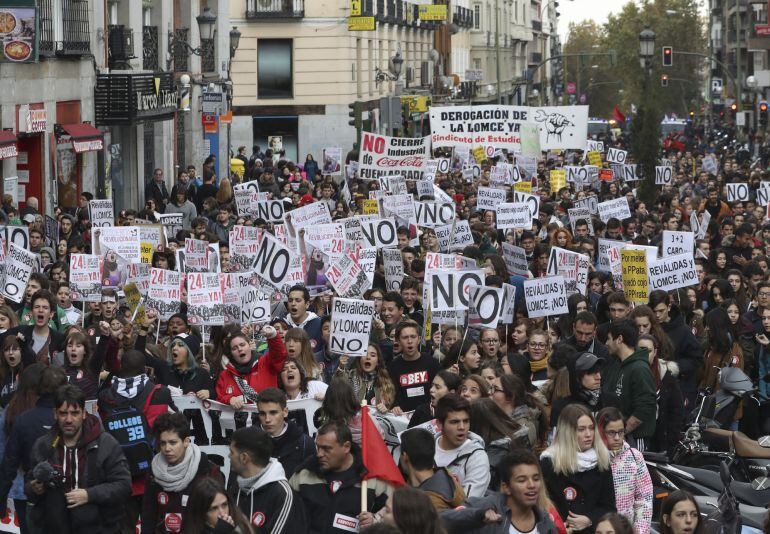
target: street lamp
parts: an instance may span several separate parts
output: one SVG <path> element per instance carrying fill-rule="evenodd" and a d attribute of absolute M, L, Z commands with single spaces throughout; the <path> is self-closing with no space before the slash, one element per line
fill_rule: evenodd
<path fill-rule="evenodd" d="M 651 72 L 651 62 L 655 47 L 656 34 L 648 26 L 639 34 L 640 54 L 640 64 L 645 70 L 648 77 Z"/>
<path fill-rule="evenodd" d="M 199 32 L 201 40 L 208 40 L 213 38 L 217 17 L 211 11 L 210 7 L 205 7 L 203 11 L 196 19 L 199 28 Z"/>
<path fill-rule="evenodd" d="M 393 57 L 389 61 L 388 71 L 382 71 L 379 67 L 375 67 L 375 82 L 377 86 L 384 81 L 398 81 L 399 78 L 402 71 L 403 59 L 401 54 L 400 46 Z"/>
<path fill-rule="evenodd" d="M 642 82 L 642 101 L 632 122 L 633 144 L 632 148 L 635 161 L 643 170 L 645 178 L 639 186 L 638 196 L 649 204 L 653 202 L 657 193 L 655 187 L 655 167 L 660 150 L 659 145 L 660 119 L 655 104 L 655 100 L 648 89 L 652 68 L 652 60 L 655 49 L 655 43 L 656 35 L 649 27 L 645 27 L 639 34 L 639 57 L 641 66 L 644 71 L 644 76 Z"/>
<path fill-rule="evenodd" d="M 195 48 L 182 39 L 175 37 L 174 32 L 169 30 L 168 35 L 168 45 L 167 70 L 170 70 L 172 60 L 178 49 L 180 48 L 188 53 L 193 55 L 202 56 L 205 52 L 202 46 Z M 206 7 L 200 15 L 195 18 L 199 29 L 200 42 L 209 41 L 213 38 L 215 31 L 217 16 L 212 13 L 210 8 Z M 232 45 L 232 33 L 231 35 L 231 47 Z"/>
<path fill-rule="evenodd" d="M 234 28 L 229 32 L 230 48 L 230 58 L 233 58 L 237 49 L 238 49 L 241 36 L 241 32 L 236 27 L 232 27 Z"/>

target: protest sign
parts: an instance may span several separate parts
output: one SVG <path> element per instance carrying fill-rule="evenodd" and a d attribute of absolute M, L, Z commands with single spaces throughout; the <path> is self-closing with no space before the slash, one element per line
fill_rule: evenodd
<path fill-rule="evenodd" d="M 325 273 L 327 279 L 340 297 L 349 298 L 354 298 L 361 297 L 371 284 L 368 277 L 361 267 L 351 255 L 344 255 L 333 260 L 330 266 Z"/>
<path fill-rule="evenodd" d="M 250 273 L 219 273 L 219 281 L 222 294 L 224 324 L 237 323 L 241 323 L 241 304 L 238 285 L 239 277 L 243 276 L 248 277 Z"/>
<path fill-rule="evenodd" d="M 435 180 L 436 173 L 438 172 L 439 163 L 439 159 L 423 159 L 423 177 L 420 181 L 425 181 L 431 183 Z"/>
<path fill-rule="evenodd" d="M 477 209 L 489 209 L 494 211 L 498 204 L 505 202 L 507 197 L 507 193 L 505 190 L 489 188 L 490 187 L 478 187 L 477 192 L 477 201 L 476 205 Z"/>
<path fill-rule="evenodd" d="M 436 228 L 435 230 L 439 245 L 440 250 L 445 251 L 461 250 L 465 247 L 474 243 L 469 224 L 467 220 L 456 220 L 454 224 Z"/>
<path fill-rule="evenodd" d="M 342 165 L 343 159 L 342 152 L 342 148 L 338 147 L 330 147 L 328 148 L 324 148 L 322 154 L 322 175 L 340 175 L 342 171 Z"/>
<path fill-rule="evenodd" d="M 673 167 L 667 165 L 665 166 L 655 166 L 655 185 L 670 185 L 673 180 Z"/>
<path fill-rule="evenodd" d="M 419 180 L 423 178 L 424 166 L 425 162 L 430 156 L 430 137 L 415 138 L 401 137 L 391 137 L 369 132 L 362 132 L 359 159 L 359 178 L 366 180 L 374 180 L 384 176 L 397 174 L 411 180 Z"/>
<path fill-rule="evenodd" d="M 575 293 L 585 294 L 587 286 L 590 258 L 586 255 L 570 251 L 557 247 L 552 247 L 550 253 L 547 268 L 547 276 L 561 275 L 565 281 L 565 287 L 568 295 Z"/>
<path fill-rule="evenodd" d="M 159 225 L 138 225 L 139 231 L 141 263 L 151 264 L 152 262 L 153 253 L 165 245 L 165 241 L 163 233 L 163 227 Z"/>
<path fill-rule="evenodd" d="M 509 273 L 513 275 L 528 276 L 529 270 L 525 252 L 523 248 L 503 242 L 501 242 L 504 262 Z"/>
<path fill-rule="evenodd" d="M 513 196 L 513 203 L 526 203 L 529 207 L 532 218 L 535 219 L 539 217 L 539 210 L 540 198 L 534 195 L 517 191 L 514 191 Z"/>
<path fill-rule="evenodd" d="M 376 267 L 377 251 L 377 247 L 368 247 L 366 248 L 360 248 L 358 252 L 358 261 L 359 265 L 366 275 L 369 281 L 370 285 L 373 283 L 374 272 Z"/>
<path fill-rule="evenodd" d="M 360 225 L 362 234 L 364 239 L 364 246 L 369 247 L 387 248 L 397 246 L 398 242 L 397 237 L 397 228 L 394 219 L 373 219 L 369 220 L 361 221 Z"/>
<path fill-rule="evenodd" d="M 621 252 L 621 258 L 623 289 L 627 298 L 632 302 L 646 304 L 649 300 L 647 257 L 645 251 L 624 249 Z"/>
<path fill-rule="evenodd" d="M 119 288 L 125 283 L 126 271 L 126 265 L 130 263 L 141 263 L 141 249 L 139 227 L 102 227 L 92 230 L 92 253 L 102 257 L 102 287 L 107 288 Z"/>
<path fill-rule="evenodd" d="M 178 232 L 183 229 L 183 215 L 180 213 L 174 213 L 172 214 L 159 214 L 155 217 L 163 227 L 167 241 L 171 239 L 175 239 Z"/>
<path fill-rule="evenodd" d="M 164 269 L 150 268 L 150 281 L 145 308 L 157 312 L 161 320 L 168 320 L 174 313 L 179 313 L 181 305 L 181 273 L 174 271 Z"/>
<path fill-rule="evenodd" d="M 533 189 L 531 181 L 521 181 L 514 184 L 514 192 L 526 194 L 531 194 Z"/>
<path fill-rule="evenodd" d="M 187 285 L 187 295 L 188 307 L 187 311 L 188 321 L 191 325 L 224 325 L 224 301 L 218 273 L 188 273 L 186 277 Z"/>
<path fill-rule="evenodd" d="M 101 302 L 102 292 L 101 276 L 102 272 L 101 257 L 97 255 L 83 254 L 72 254 L 70 257 L 70 277 L 69 277 L 71 300 L 81 302 Z"/>
<path fill-rule="evenodd" d="M 598 247 L 597 256 L 598 260 L 597 265 L 597 270 L 608 272 L 611 272 L 611 268 L 608 254 L 613 246 L 621 249 L 625 246 L 625 242 L 606 239 L 600 237 L 598 240 Z"/>
<path fill-rule="evenodd" d="M 55 249 L 59 241 L 59 225 L 58 220 L 46 214 L 44 219 L 46 240 L 49 246 L 53 247 Z"/>
<path fill-rule="evenodd" d="M 594 231 L 592 219 L 590 212 L 588 208 L 581 207 L 579 208 L 568 208 L 568 214 L 573 236 L 576 235 L 576 226 L 578 222 L 585 222 L 588 227 L 588 232 L 590 236 L 594 236 Z"/>
<path fill-rule="evenodd" d="M 468 287 L 472 285 L 484 285 L 485 277 L 485 271 L 478 269 L 474 269 L 459 272 L 447 271 L 432 272 L 430 280 L 430 307 L 432 311 L 468 310 Z"/>
<path fill-rule="evenodd" d="M 468 288 L 469 303 L 468 308 L 468 313 L 469 325 L 473 325 L 481 328 L 496 328 L 502 317 L 504 305 L 504 292 L 503 288 L 496 288 L 492 287 L 471 285 Z"/>
<path fill-rule="evenodd" d="M 509 181 L 509 173 L 507 168 L 501 164 L 498 164 L 490 169 L 489 179 L 489 183 L 490 187 L 494 188 L 499 189 L 503 188 Z"/>
<path fill-rule="evenodd" d="M 151 267 L 150 264 L 144 263 L 131 263 L 126 266 L 126 274 L 127 272 L 126 284 L 133 283 L 137 288 L 141 296 L 146 297 L 149 288 L 150 278 L 150 271 Z"/>
<path fill-rule="evenodd" d="M 420 180 L 416 182 L 417 198 L 421 200 L 428 200 L 428 197 L 434 197 L 435 194 L 433 189 L 434 185 L 433 181 L 425 180 Z"/>
<path fill-rule="evenodd" d="M 22 302 L 28 281 L 38 262 L 37 255 L 19 247 L 14 243 L 10 243 L 5 263 L 5 280 L 3 286 L 3 296 L 17 303 Z"/>
<path fill-rule="evenodd" d="M 363 214 L 367 215 L 372 214 L 376 215 L 379 214 L 379 208 L 378 201 L 374 199 L 363 199 Z"/>
<path fill-rule="evenodd" d="M 701 215 L 700 220 L 696 211 L 694 209 L 690 216 L 690 221 L 691 229 L 694 233 L 696 239 L 704 239 L 711 219 L 711 214 L 706 209 Z"/>
<path fill-rule="evenodd" d="M 598 215 L 598 198 L 594 194 L 583 199 L 578 200 L 574 203 L 576 208 L 584 208 L 588 209 L 590 214 L 594 215 Z"/>
<path fill-rule="evenodd" d="M 332 354 L 343 355 L 351 357 L 358 357 L 365 356 L 367 352 L 372 320 L 374 313 L 374 302 L 368 301 L 340 298 L 334 298 L 332 303 L 331 326 L 329 349 Z"/>
<path fill-rule="evenodd" d="M 575 106 L 563 106 L 535 107 L 531 108 L 531 116 L 530 120 L 537 124 L 539 134 L 540 150 L 574 149 L 581 150 L 586 150 L 586 141 L 588 137 L 588 105 L 577 105 Z"/>
<path fill-rule="evenodd" d="M 92 228 L 114 226 L 114 218 L 113 203 L 112 199 L 94 199 L 89 202 L 91 222 Z"/>
<path fill-rule="evenodd" d="M 344 253 L 345 235 L 345 230 L 343 225 L 338 223 L 332 223 L 305 227 L 300 232 L 300 236 L 304 235 L 304 241 L 300 241 L 300 248 L 299 253 L 310 260 L 317 262 L 322 261 L 325 266 L 329 264 L 330 259 L 338 257 Z M 309 285 L 315 285 L 313 281 L 308 281 Z"/>
<path fill-rule="evenodd" d="M 253 265 L 253 262 L 259 248 L 259 239 L 254 237 L 246 239 L 235 239 L 233 235 L 234 231 L 230 231 L 231 237 L 229 242 L 230 246 L 230 255 L 229 264 L 231 272 L 237 272 L 250 271 Z"/>
<path fill-rule="evenodd" d="M 501 230 L 514 229 L 532 229 L 532 222 L 531 209 L 528 203 L 521 202 L 513 203 L 502 203 L 497 206 L 496 215 L 497 213 L 497 229 Z"/>
<path fill-rule="evenodd" d="M 590 164 L 591 165 L 601 168 L 602 166 L 602 156 L 600 152 L 596 151 L 587 151 L 587 157 Z"/>
<path fill-rule="evenodd" d="M 516 297 L 516 286 L 507 283 L 503 283 L 503 309 L 501 319 L 502 324 L 511 324 L 514 322 Z"/>
<path fill-rule="evenodd" d="M 408 189 L 405 177 L 400 174 L 396 174 L 398 175 L 382 176 L 379 179 L 382 184 L 384 182 L 388 185 L 385 189 L 392 195 L 408 195 Z"/>
<path fill-rule="evenodd" d="M 481 105 L 479 106 L 455 106 L 445 107 L 435 106 L 430 108 L 431 139 L 433 148 L 446 147 L 461 147 L 490 144 L 498 148 L 520 153 L 522 140 L 520 132 L 522 125 L 531 121 L 531 109 L 523 106 Z"/>
<path fill-rule="evenodd" d="M 740 201 L 743 202 L 748 201 L 750 197 L 749 185 L 746 183 L 741 182 L 737 183 L 726 183 L 727 191 L 727 201 L 730 202 Z"/>
<path fill-rule="evenodd" d="M 523 281 L 524 287 L 524 298 L 526 305 L 528 317 L 533 318 L 554 316 L 568 313 L 567 302 L 567 296 L 564 277 L 560 276 L 548 276 L 550 277 L 527 280 Z"/>
<path fill-rule="evenodd" d="M 387 291 L 399 291 L 404 275 L 404 268 L 401 250 L 394 248 L 389 248 L 387 249 L 382 249 L 382 254 L 386 288 Z"/>
<path fill-rule="evenodd" d="M 419 226 L 430 228 L 434 228 L 438 226 L 444 226 L 452 223 L 456 215 L 454 203 L 424 202 L 414 202 L 415 215 L 417 224 Z"/>
<path fill-rule="evenodd" d="M 604 143 L 601 141 L 588 140 L 586 146 L 586 150 L 589 151 L 604 152 Z"/>
<path fill-rule="evenodd" d="M 624 164 L 626 161 L 627 155 L 627 151 L 615 148 L 608 148 L 607 155 L 607 161 L 611 163 Z M 595 164 L 592 161 L 591 164 Z"/>
<path fill-rule="evenodd" d="M 692 252 L 688 253 L 664 258 L 652 263 L 648 263 L 649 283 L 649 289 L 669 291 L 680 288 L 698 284 L 698 279 Z"/>
<path fill-rule="evenodd" d="M 549 183 L 551 193 L 556 193 L 566 186 L 566 170 L 562 168 L 563 169 L 552 169 L 549 174 Z"/>
<path fill-rule="evenodd" d="M 301 265 L 297 261 L 299 257 L 268 233 L 264 233 L 253 264 L 253 268 L 262 285 L 272 288 L 276 291 L 285 293 L 292 284 L 291 279 L 292 272 L 299 268 L 301 274 Z"/>
<path fill-rule="evenodd" d="M 257 206 L 260 201 L 269 201 L 269 193 L 259 191 L 258 181 L 255 180 L 239 184 L 233 185 L 233 193 L 237 210 L 238 216 L 250 216 L 256 219 Z"/>
<path fill-rule="evenodd" d="M 612 182 L 614 179 L 614 171 L 611 169 L 605 168 L 603 168 L 599 170 L 599 180 L 601 181 Z"/>
<path fill-rule="evenodd" d="M 283 222 L 284 218 L 284 204 L 282 200 L 265 200 L 263 201 L 258 201 L 251 215 L 253 219 L 263 219 L 268 222 L 277 223 Z"/>
<path fill-rule="evenodd" d="M 304 206 L 292 210 L 285 215 L 285 220 L 293 226 L 297 230 L 303 227 L 321 224 L 329 224 L 332 222 L 330 213 L 327 204 L 323 202 L 313 202 Z"/>
<path fill-rule="evenodd" d="M 589 182 L 590 178 L 589 167 L 585 166 L 564 166 L 565 174 L 565 179 L 567 183 L 585 184 Z"/>
<path fill-rule="evenodd" d="M 414 201 L 411 195 L 407 194 L 401 194 L 397 195 L 392 195 L 382 198 L 381 203 L 383 217 L 393 218 L 397 227 L 404 227 L 410 229 L 410 237 L 416 237 L 417 227 L 414 206 Z"/>
<path fill-rule="evenodd" d="M 185 238 L 184 255 L 184 263 L 182 272 L 190 273 L 199 272 L 204 272 L 208 271 L 208 241 L 189 238 Z"/>
<path fill-rule="evenodd" d="M 643 178 L 639 177 L 637 164 L 623 164 L 615 166 L 618 168 L 613 168 L 613 171 L 616 177 L 626 182 L 640 181 Z"/>
<path fill-rule="evenodd" d="M 695 238 L 693 232 L 685 232 L 664 230 L 662 240 L 662 256 L 665 257 L 683 254 L 693 254 Z"/>
<path fill-rule="evenodd" d="M 615 218 L 621 221 L 631 217 L 631 214 L 628 202 L 625 196 L 603 202 L 598 204 L 598 212 L 601 220 L 606 223 L 611 218 Z"/>
<path fill-rule="evenodd" d="M 757 205 L 764 207 L 767 206 L 770 200 L 770 188 L 763 186 L 769 182 L 762 182 L 762 186 L 756 190 L 756 199 Z"/>

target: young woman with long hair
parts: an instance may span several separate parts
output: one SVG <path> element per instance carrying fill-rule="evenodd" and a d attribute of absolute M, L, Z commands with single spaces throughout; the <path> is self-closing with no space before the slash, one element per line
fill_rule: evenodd
<path fill-rule="evenodd" d="M 480 367 L 482 357 L 479 351 L 479 343 L 468 339 L 457 341 L 452 347 L 447 356 L 442 362 L 443 369 L 451 369 L 461 377 L 465 377 L 471 374 L 477 373 Z"/>
<path fill-rule="evenodd" d="M 600 436 L 610 452 L 610 465 L 613 477 L 617 512 L 630 520 L 636 527 L 636 534 L 649 534 L 652 519 L 653 497 L 653 488 L 650 476 L 642 453 L 631 447 L 625 440 L 625 420 L 620 410 L 614 407 L 605 407 L 597 414 L 597 422 Z"/>
<path fill-rule="evenodd" d="M 19 320 L 17 315 L 9 306 L 5 305 L 0 305 L 0 333 L 4 332 L 11 328 L 19 326 Z"/>
<path fill-rule="evenodd" d="M 527 429 L 515 421 L 506 413 L 491 398 L 481 398 L 471 402 L 470 430 L 481 437 L 484 441 L 486 451 L 492 470 L 492 479 L 489 487 L 495 487 L 499 486 L 499 480 L 496 476 L 497 467 L 504 456 L 514 448 L 522 447 L 527 448 L 531 446 Z"/>
<path fill-rule="evenodd" d="M 67 335 L 65 342 L 65 353 L 64 370 L 70 383 L 81 388 L 86 396 L 86 400 L 92 400 L 97 398 L 99 382 L 99 375 L 106 361 L 109 372 L 119 372 L 120 364 L 118 357 L 118 342 L 113 336 L 113 332 L 108 323 L 102 320 L 99 324 L 100 330 L 100 340 L 95 351 L 90 339 L 84 334 L 77 331 L 73 331 Z"/>
<path fill-rule="evenodd" d="M 35 362 L 35 355 L 20 342 L 17 336 L 9 335 L 4 338 L 1 348 L 3 354 L 0 354 L 0 408 L 6 408 L 17 390 L 22 373 L 25 368 Z"/>
<path fill-rule="evenodd" d="M 634 525 L 624 516 L 617 513 L 608 513 L 601 517 L 599 520 L 595 530 L 595 534 L 635 534 Z"/>
<path fill-rule="evenodd" d="M 353 388 L 349 381 L 345 377 L 335 376 L 331 380 L 321 407 L 316 413 L 315 417 L 316 427 L 320 428 L 324 423 L 335 421 L 347 425 L 351 432 L 354 442 L 359 445 L 361 444 L 362 423 L 361 404 L 357 402 Z"/>
<path fill-rule="evenodd" d="M 383 521 L 396 526 L 401 534 L 447 534 L 435 508 L 424 491 L 407 486 L 397 489 L 388 499 L 384 508 Z"/>
<path fill-rule="evenodd" d="M 570 532 L 590 532 L 603 514 L 616 511 L 614 483 L 610 466 L 610 455 L 600 436 L 596 423 L 590 411 L 582 405 L 573 404 L 567 406 L 562 411 L 557 424 L 553 444 L 541 454 L 541 464 L 548 493 Z"/>
<path fill-rule="evenodd" d="M 189 497 L 184 530 L 186 534 L 250 534 L 254 532 L 247 519 L 230 497 L 222 482 L 218 479 L 209 477 L 202 479 L 195 484 Z"/>
<path fill-rule="evenodd" d="M 699 390 L 707 389 L 712 392 L 719 388 L 719 373 L 723 367 L 733 367 L 744 368 L 743 352 L 737 339 L 733 336 L 729 317 L 726 310 L 720 306 L 712 309 L 705 315 L 704 322 L 707 335 L 707 344 L 702 371 L 699 381 Z"/>
<path fill-rule="evenodd" d="M 527 429 L 529 442 L 533 448 L 537 448 L 544 441 L 546 428 L 544 418 L 543 407 L 540 402 L 536 400 L 534 396 L 528 393 L 522 380 L 514 375 L 504 375 L 495 379 L 491 395 L 492 400 L 507 414 L 520 425 Z"/>
<path fill-rule="evenodd" d="M 703 530 L 700 518 L 700 511 L 697 503 L 691 494 L 683 490 L 676 490 L 668 495 L 661 504 L 660 517 L 660 534 L 700 534 Z"/>
<path fill-rule="evenodd" d="M 648 334 L 654 336 L 659 342 L 658 358 L 668 360 L 672 358 L 673 354 L 673 348 L 669 339 L 652 309 L 646 305 L 637 305 L 631 311 L 628 318 L 632 320 L 639 330 L 640 335 Z"/>
<path fill-rule="evenodd" d="M 285 338 L 285 344 L 288 359 L 296 361 L 303 369 L 306 376 L 313 380 L 322 380 L 323 374 L 323 368 L 314 360 L 313 351 L 308 334 L 303 328 L 292 328 L 287 331 Z"/>
<path fill-rule="evenodd" d="M 422 404 L 416 408 L 412 416 L 409 421 L 409 428 L 425 423 L 434 419 L 434 410 L 439 399 L 450 393 L 459 393 L 460 386 L 462 381 L 459 375 L 447 369 L 438 372 L 432 381 L 429 392 L 430 398 L 429 402 Z"/>
<path fill-rule="evenodd" d="M 386 413 L 393 405 L 395 401 L 395 387 L 390 376 L 379 346 L 374 343 L 369 343 L 366 355 L 357 359 L 351 369 L 346 369 L 342 361 L 335 374 L 346 377 L 353 387 L 356 399 L 360 403 L 365 400 L 367 404 L 376 406 L 377 410 L 382 413 Z"/>
<path fill-rule="evenodd" d="M 462 380 L 458 393 L 470 402 L 483 398 L 489 398 L 489 384 L 486 379 L 479 375 L 474 375 L 469 376 Z"/>
<path fill-rule="evenodd" d="M 279 388 L 286 392 L 288 400 L 295 400 L 312 398 L 323 402 L 328 387 L 325 383 L 319 380 L 310 380 L 303 367 L 299 364 L 297 360 L 287 359 L 280 375 Z"/>

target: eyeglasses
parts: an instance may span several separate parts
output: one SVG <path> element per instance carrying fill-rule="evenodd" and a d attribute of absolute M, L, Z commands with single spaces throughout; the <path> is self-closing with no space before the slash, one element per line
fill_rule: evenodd
<path fill-rule="evenodd" d="M 545 348 L 547 347 L 547 343 L 540 343 L 530 342 L 529 345 L 530 347 L 537 348 Z"/>
<path fill-rule="evenodd" d="M 621 438 L 625 436 L 625 430 L 611 431 L 612 430 L 608 431 L 605 431 L 605 435 L 608 437 L 613 438 Z"/>
<path fill-rule="evenodd" d="M 762 298 L 766 298 L 770 297 L 770 292 L 760 292 L 759 291 L 758 296 Z"/>

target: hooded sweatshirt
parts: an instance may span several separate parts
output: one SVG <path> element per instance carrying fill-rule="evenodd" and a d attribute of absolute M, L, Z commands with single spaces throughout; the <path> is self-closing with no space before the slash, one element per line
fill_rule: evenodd
<path fill-rule="evenodd" d="M 614 358 L 602 369 L 602 390 L 618 399 L 619 408 L 626 418 L 634 417 L 642 422 L 632 433 L 632 437 L 637 439 L 652 438 L 655 432 L 657 407 L 656 398 L 656 385 L 649 365 L 648 352 L 645 348 L 636 351 L 623 361 Z"/>
<path fill-rule="evenodd" d="M 511 510 L 508 505 L 506 495 L 498 492 L 490 492 L 483 497 L 468 499 L 467 506 L 452 510 L 440 511 L 440 516 L 444 524 L 450 532 L 472 532 L 476 534 L 508 534 L 516 531 L 511 522 Z M 535 527 L 532 534 L 557 534 L 557 527 L 549 514 L 538 507 L 532 509 L 535 516 Z M 495 511 L 503 517 L 500 522 L 488 522 L 484 521 L 485 512 L 491 509 Z"/>
<path fill-rule="evenodd" d="M 304 513 L 301 500 L 296 497 L 286 478 L 283 467 L 276 458 L 271 458 L 263 471 L 254 477 L 245 479 L 238 476 L 238 492 L 235 499 L 237 505 L 258 533 L 281 534 L 285 532 L 306 532 Z"/>
<path fill-rule="evenodd" d="M 445 467 L 451 474 L 455 476 L 463 487 L 467 497 L 482 497 L 486 491 L 491 479 L 489 459 L 485 450 L 483 438 L 470 431 L 466 439 L 457 449 L 445 450 L 440 447 L 440 439 L 443 434 L 438 434 L 435 439 L 435 463 L 437 467 Z"/>

